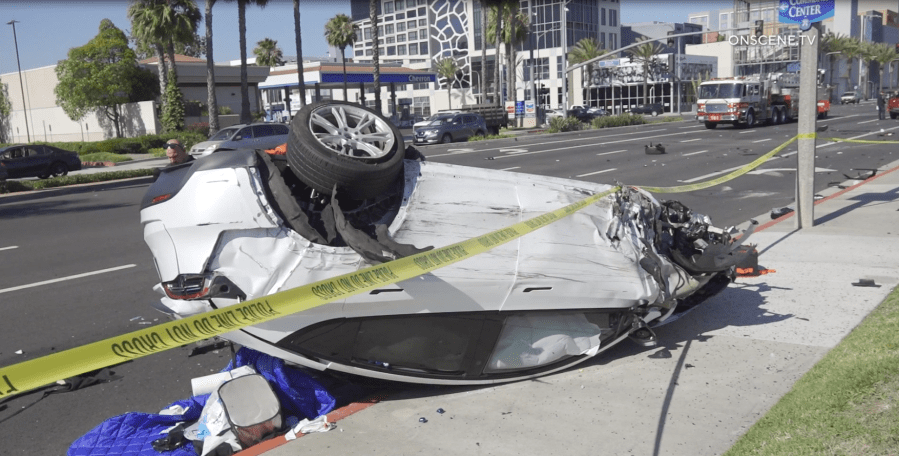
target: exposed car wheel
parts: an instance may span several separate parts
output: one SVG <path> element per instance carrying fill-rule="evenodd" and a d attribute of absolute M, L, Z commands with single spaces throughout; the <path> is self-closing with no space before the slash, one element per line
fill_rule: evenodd
<path fill-rule="evenodd" d="M 485 136 L 485 135 L 484 131 L 480 130 L 477 130 L 475 133 L 474 137 L 481 137 Z"/>
<path fill-rule="evenodd" d="M 893 119 L 897 119 L 898 116 L 899 118 L 899 114 L 895 113 L 890 113 L 890 118 Z"/>
<path fill-rule="evenodd" d="M 308 105 L 299 111 L 290 125 L 286 157 L 293 172 L 300 180 L 319 192 L 330 194 L 335 184 L 340 192 L 354 199 L 361 200 L 379 195 L 389 188 L 402 170 L 405 145 L 398 129 L 378 113 L 358 104 L 339 101 L 325 101 Z"/>
<path fill-rule="evenodd" d="M 43 174 L 39 174 L 37 177 L 41 179 L 48 179 L 50 176 L 50 174 L 44 173 Z"/>
<path fill-rule="evenodd" d="M 709 122 L 705 122 L 704 124 L 707 129 L 715 129 L 718 125 L 717 123 Z"/>
<path fill-rule="evenodd" d="M 651 113 L 652 116 L 654 117 L 658 116 L 658 112 L 654 110 Z"/>
<path fill-rule="evenodd" d="M 68 167 L 64 164 L 60 162 L 56 162 L 51 165 L 49 172 L 55 177 L 64 176 L 68 174 Z"/>
<path fill-rule="evenodd" d="M 452 136 L 448 133 L 445 133 L 442 137 L 441 139 L 441 143 L 444 144 L 450 143 L 454 140 L 452 140 Z"/>

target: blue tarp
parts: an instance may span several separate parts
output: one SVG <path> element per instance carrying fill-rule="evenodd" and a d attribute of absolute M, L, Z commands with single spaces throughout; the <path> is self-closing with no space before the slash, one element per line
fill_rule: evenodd
<path fill-rule="evenodd" d="M 175 402 L 164 408 L 177 405 L 190 409 L 183 415 L 163 415 L 131 412 L 108 419 L 74 442 L 67 452 L 67 456 L 156 456 L 160 455 L 195 456 L 194 448 L 189 444 L 170 452 L 160 453 L 152 449 L 152 441 L 165 436 L 159 433 L 179 422 L 189 423 L 198 420 L 209 394 Z M 335 398 L 318 382 L 301 371 L 285 368 L 283 360 L 242 347 L 234 359 L 222 372 L 249 365 L 269 381 L 279 400 L 285 427 L 292 427 L 304 418 L 313 419 L 332 410 L 336 403 Z"/>

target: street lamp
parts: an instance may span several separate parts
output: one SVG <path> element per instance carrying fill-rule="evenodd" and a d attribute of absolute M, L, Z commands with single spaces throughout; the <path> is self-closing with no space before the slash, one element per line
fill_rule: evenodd
<path fill-rule="evenodd" d="M 833 65 L 832 58 L 827 57 L 834 54 L 841 54 L 841 51 L 833 51 L 824 54 L 824 58 L 828 58 L 829 70 L 832 70 Z M 833 86 L 833 71 L 828 71 L 829 75 L 829 86 Z M 831 96 L 829 101 L 833 102 L 833 95 L 831 91 Z"/>
<path fill-rule="evenodd" d="M 14 37 L 14 42 L 15 46 L 17 63 L 18 67 L 18 71 L 20 83 L 20 89 L 22 94 L 23 108 L 23 116 L 25 119 L 26 133 L 29 144 L 31 142 L 30 137 L 30 131 L 28 121 L 28 115 L 27 108 L 25 100 L 25 95 L 23 83 L 23 78 L 20 65 L 15 26 L 15 22 L 16 23 L 21 21 L 11 20 L 6 24 L 12 25 Z"/>

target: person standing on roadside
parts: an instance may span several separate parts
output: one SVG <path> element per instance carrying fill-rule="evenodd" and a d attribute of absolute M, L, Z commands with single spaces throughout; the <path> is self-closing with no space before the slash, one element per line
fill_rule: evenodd
<path fill-rule="evenodd" d="M 180 141 L 176 139 L 170 139 L 166 144 L 166 155 L 169 160 L 169 164 L 164 167 L 167 168 L 190 162 L 195 160 L 195 158 L 187 153 Z M 154 181 L 158 180 L 160 173 L 160 167 L 153 170 Z"/>
<path fill-rule="evenodd" d="M 166 144 L 166 155 L 170 161 L 168 167 L 188 162 L 194 160 L 194 157 L 188 154 L 178 139 L 171 139 Z"/>
<path fill-rule="evenodd" d="M 877 105 L 879 120 L 885 120 L 885 105 L 886 105 L 884 93 L 880 92 L 877 99 Z"/>

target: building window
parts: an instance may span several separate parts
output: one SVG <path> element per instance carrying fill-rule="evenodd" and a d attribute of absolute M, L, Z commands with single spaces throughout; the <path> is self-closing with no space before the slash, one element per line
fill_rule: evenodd
<path fill-rule="evenodd" d="M 610 38 L 611 44 L 610 49 L 615 50 L 613 49 L 618 49 L 618 39 L 617 34 L 611 33 L 610 34 Z"/>
<path fill-rule="evenodd" d="M 416 17 L 417 13 L 416 14 L 416 10 L 412 9 L 414 10 L 409 10 L 406 14 L 407 18 L 411 18 Z"/>
<path fill-rule="evenodd" d="M 426 90 L 430 88 L 430 83 L 428 82 L 424 82 L 426 83 L 417 83 L 413 84 L 413 89 L 416 90 Z"/>
<path fill-rule="evenodd" d="M 396 40 L 397 39 L 393 36 L 390 36 L 386 38 L 386 43 L 389 44 L 394 44 Z"/>
<path fill-rule="evenodd" d="M 605 48 L 606 40 L 606 34 L 605 32 L 601 32 L 600 35 L 600 46 L 603 48 Z"/>
<path fill-rule="evenodd" d="M 403 9 L 405 9 L 404 0 L 397 0 L 393 3 L 395 3 L 395 8 L 397 11 Z"/>
<path fill-rule="evenodd" d="M 394 12 L 394 2 L 392 1 L 388 1 L 384 3 L 384 9 L 383 13 L 385 14 L 389 14 Z"/>
<path fill-rule="evenodd" d="M 417 40 L 418 38 L 418 36 L 417 32 L 413 31 L 412 31 L 408 33 L 408 40 L 410 41 Z"/>
<path fill-rule="evenodd" d="M 427 42 L 420 42 L 419 45 L 419 54 L 428 54 L 428 47 Z"/>
<path fill-rule="evenodd" d="M 389 35 L 395 33 L 394 30 L 394 25 L 392 24 L 389 24 L 385 25 L 385 35 Z"/>
<path fill-rule="evenodd" d="M 401 35 L 397 35 L 397 42 L 405 42 L 406 40 L 406 35 L 404 34 L 399 34 Z"/>
<path fill-rule="evenodd" d="M 371 40 L 372 38 L 371 29 L 370 27 L 364 29 L 364 39 L 367 40 Z"/>
<path fill-rule="evenodd" d="M 400 55 L 406 55 L 406 46 L 404 45 L 398 45 L 397 48 L 397 54 Z"/>
<path fill-rule="evenodd" d="M 407 16 L 403 13 L 397 13 L 396 16 L 396 20 L 404 20 L 406 17 Z"/>
<path fill-rule="evenodd" d="M 421 27 L 425 27 L 427 23 L 426 20 L 427 19 L 419 19 L 418 22 L 418 26 Z"/>
<path fill-rule="evenodd" d="M 355 52 L 355 56 L 363 56 L 364 51 L 362 50 L 356 50 Z"/>
<path fill-rule="evenodd" d="M 617 11 L 615 10 L 610 10 L 610 26 L 616 27 L 618 26 Z"/>
<path fill-rule="evenodd" d="M 606 14 L 606 8 L 601 8 L 601 24 L 602 26 L 606 26 L 607 25 Z"/>
<path fill-rule="evenodd" d="M 403 22 L 401 22 L 396 24 L 396 31 L 399 32 L 405 32 L 406 28 L 406 24 Z"/>
<path fill-rule="evenodd" d="M 408 45 L 409 51 L 409 55 L 417 55 L 418 53 L 418 47 L 417 43 L 411 43 Z"/>
<path fill-rule="evenodd" d="M 387 55 L 396 55 L 396 47 L 394 46 L 388 46 L 387 49 Z"/>
<path fill-rule="evenodd" d="M 411 20 L 407 22 L 407 29 L 412 29 L 417 27 L 417 23 L 416 20 Z"/>
<path fill-rule="evenodd" d="M 430 117 L 431 113 L 430 106 L 430 97 L 413 97 L 413 107 L 414 115 L 421 118 L 425 118 Z"/>
<path fill-rule="evenodd" d="M 368 56 L 372 56 L 373 54 L 373 49 L 368 49 L 365 51 L 365 55 Z"/>

